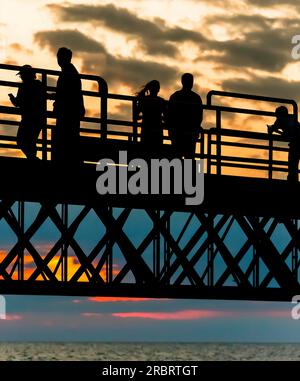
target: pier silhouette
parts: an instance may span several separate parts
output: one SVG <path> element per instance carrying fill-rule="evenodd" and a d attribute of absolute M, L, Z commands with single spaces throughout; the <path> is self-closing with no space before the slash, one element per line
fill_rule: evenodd
<path fill-rule="evenodd" d="M 100 196 L 96 190 L 96 163 L 102 158 L 117 158 L 119 150 L 125 150 L 133 157 L 144 157 L 141 141 L 141 123 L 137 118 L 137 97 L 110 93 L 106 82 L 103 78 L 91 75 L 79 75 L 84 84 L 82 96 L 91 98 L 99 108 L 98 116 L 85 115 L 81 120 L 79 150 L 81 165 L 67 171 L 52 162 L 52 132 L 55 127 L 55 116 L 49 104 L 45 105 L 42 130 L 37 142 L 37 154 L 40 160 L 29 160 L 20 155 L 16 139 L 20 111 L 12 106 L 0 105 L 0 175 L 2 179 L 0 189 L 0 222 L 9 227 L 15 238 L 9 247 L 0 243 L 0 294 L 66 295 L 171 298 L 197 298 L 253 300 L 291 300 L 294 295 L 300 294 L 299 266 L 300 233 L 298 222 L 300 217 L 299 184 L 286 181 L 288 170 L 288 140 L 283 136 L 246 130 L 241 124 L 240 128 L 223 128 L 223 117 L 237 115 L 275 118 L 275 112 L 261 108 L 231 107 L 229 102 L 240 100 L 262 105 L 285 105 L 296 118 L 299 112 L 294 100 L 210 90 L 202 107 L 204 116 L 210 115 L 209 128 L 201 128 L 194 159 L 204 159 L 205 194 L 203 204 L 196 206 L 185 205 L 183 196 L 109 195 Z M 91 212 L 99 224 L 99 235 L 93 248 L 87 251 L 77 238 L 77 231 Z M 46 222 L 51 222 L 57 232 L 57 240 L 44 252 L 33 238 Z M 45 69 L 34 69 L 48 95 L 57 90 L 52 84 L 61 72 Z M 125 120 L 110 118 L 110 106 L 113 101 L 124 102 L 131 111 L 131 117 Z M 164 133 L 162 156 L 171 158 L 173 154 L 169 136 Z M 0 83 L 0 90 L 17 89 L 20 83 L 3 79 Z M 0 64 L 0 73 L 15 74 L 22 67 Z M 135 213 L 139 213 L 139 241 L 132 223 Z M 80 211 L 71 218 L 70 211 L 75 206 L 80 206 Z M 38 206 L 35 215 L 30 209 L 31 202 Z"/>

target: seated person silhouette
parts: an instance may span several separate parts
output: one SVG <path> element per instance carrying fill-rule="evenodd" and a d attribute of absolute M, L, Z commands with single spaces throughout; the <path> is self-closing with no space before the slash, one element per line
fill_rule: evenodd
<path fill-rule="evenodd" d="M 22 82 L 19 88 L 17 95 L 9 94 L 10 100 L 14 106 L 20 108 L 21 116 L 21 120 L 17 134 L 17 143 L 19 148 L 21 149 L 28 159 L 38 159 L 36 155 L 37 151 L 36 142 L 42 128 L 44 119 L 46 113 L 46 109 L 45 97 L 46 95 L 41 82 L 37 80 L 33 68 L 29 65 L 24 65 L 17 74 L 21 76 Z"/>
<path fill-rule="evenodd" d="M 154 155 L 162 151 L 161 150 L 163 145 L 163 123 L 165 115 L 166 103 L 164 99 L 158 96 L 160 89 L 160 83 L 156 80 L 152 80 L 145 85 L 137 94 L 137 107 L 136 116 L 138 120 L 142 118 L 141 140 L 144 152 L 148 155 Z"/>
<path fill-rule="evenodd" d="M 286 138 L 289 142 L 288 165 L 288 173 L 287 180 L 291 182 L 298 182 L 298 167 L 300 156 L 300 128 L 299 123 L 295 115 L 288 113 L 288 109 L 284 106 L 281 106 L 275 109 L 276 120 L 273 125 L 267 125 L 269 134 L 274 132 L 279 134 Z"/>
<path fill-rule="evenodd" d="M 201 129 L 201 123 L 203 118 L 202 101 L 200 96 L 192 90 L 194 81 L 193 75 L 189 73 L 183 74 L 181 79 L 182 89 L 171 95 L 168 106 L 168 127 L 170 136 L 172 143 L 175 156 L 182 158 L 195 158 L 196 143 Z"/>

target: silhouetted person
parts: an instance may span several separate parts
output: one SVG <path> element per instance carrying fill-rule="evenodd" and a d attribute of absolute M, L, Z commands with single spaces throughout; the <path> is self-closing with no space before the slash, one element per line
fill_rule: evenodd
<path fill-rule="evenodd" d="M 52 140 L 52 160 L 56 163 L 75 165 L 79 164 L 80 160 L 79 144 L 80 140 L 80 119 L 84 116 L 85 112 L 82 91 L 82 86 L 80 76 L 77 70 L 71 62 L 72 56 L 72 51 L 65 47 L 61 47 L 57 53 L 57 61 L 62 70 L 57 82 L 56 92 L 53 112 L 56 116 L 56 126 L 53 131 Z"/>
<path fill-rule="evenodd" d="M 168 125 L 169 133 L 175 153 L 175 156 L 189 158 L 194 158 L 196 147 L 197 138 L 198 138 L 201 127 L 201 123 L 203 118 L 202 101 L 199 95 L 192 91 L 194 79 L 192 74 L 188 73 L 183 74 L 181 79 L 182 85 L 182 89 L 171 95 L 168 106 Z"/>
<path fill-rule="evenodd" d="M 158 96 L 160 89 L 160 83 L 156 80 L 152 80 L 145 85 L 137 94 L 138 101 L 137 102 L 137 119 L 142 119 L 141 140 L 147 153 L 155 153 L 160 152 L 163 144 L 163 123 L 166 107 L 166 103 L 164 99 Z"/>
<path fill-rule="evenodd" d="M 21 116 L 21 120 L 17 134 L 17 145 L 24 153 L 28 159 L 37 159 L 36 155 L 37 151 L 36 142 L 43 125 L 43 119 L 45 115 L 45 93 L 42 84 L 39 80 L 36 80 L 36 76 L 33 68 L 29 65 L 24 65 L 20 70 L 18 74 L 22 80 L 16 97 L 12 94 L 8 94 L 13 105 L 20 108 Z"/>
<path fill-rule="evenodd" d="M 275 132 L 278 133 L 284 137 L 289 141 L 288 168 L 288 173 L 287 180 L 291 182 L 298 182 L 298 167 L 300 156 L 300 127 L 298 122 L 296 116 L 288 113 L 288 109 L 284 106 L 280 106 L 275 110 L 276 120 L 273 125 L 268 125 L 268 129 L 269 133 Z"/>

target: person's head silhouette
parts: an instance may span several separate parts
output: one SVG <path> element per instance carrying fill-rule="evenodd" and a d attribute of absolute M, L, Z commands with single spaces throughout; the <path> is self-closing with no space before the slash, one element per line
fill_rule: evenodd
<path fill-rule="evenodd" d="M 276 117 L 284 117 L 288 116 L 288 111 L 287 107 L 283 106 L 280 106 L 276 108 L 275 113 Z"/>
<path fill-rule="evenodd" d="M 160 82 L 157 80 L 152 80 L 145 85 L 142 88 L 137 94 L 139 96 L 144 96 L 147 94 L 152 97 L 156 97 L 160 90 Z"/>
<path fill-rule="evenodd" d="M 72 51 L 69 49 L 65 47 L 60 47 L 57 53 L 57 62 L 60 67 L 63 68 L 70 64 L 72 59 Z"/>
<path fill-rule="evenodd" d="M 27 65 L 23 65 L 20 70 L 20 71 L 16 74 L 20 76 L 23 82 L 27 82 L 32 81 L 37 78 L 36 77 L 35 73 L 32 67 L 31 66 L 26 64 Z"/>
<path fill-rule="evenodd" d="M 159 81 L 155 80 L 150 81 L 147 85 L 147 89 L 149 92 L 150 96 L 157 96 L 158 92 L 159 94 L 160 89 L 160 85 Z"/>
<path fill-rule="evenodd" d="M 181 78 L 181 82 L 183 87 L 183 89 L 187 90 L 191 90 L 193 88 L 193 84 L 194 80 L 193 75 L 189 73 L 184 73 Z"/>

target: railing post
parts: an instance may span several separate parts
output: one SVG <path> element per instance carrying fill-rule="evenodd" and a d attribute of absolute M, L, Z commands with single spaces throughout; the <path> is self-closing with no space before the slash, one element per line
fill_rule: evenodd
<path fill-rule="evenodd" d="M 207 174 L 211 174 L 211 143 L 212 145 L 211 140 L 211 132 L 209 129 L 207 132 L 208 136 L 207 143 Z"/>
<path fill-rule="evenodd" d="M 136 143 L 138 138 L 138 131 L 137 108 L 137 101 L 138 100 L 134 99 L 132 101 L 132 117 L 133 125 L 132 138 L 132 142 Z"/>
<path fill-rule="evenodd" d="M 43 100 L 43 104 L 42 106 L 44 111 L 43 115 L 42 128 L 42 160 L 47 160 L 47 75 L 44 71 L 42 74 L 42 82 Z"/>
<path fill-rule="evenodd" d="M 217 175 L 221 175 L 221 111 L 222 110 L 218 109 L 216 111 L 216 173 Z"/>
<path fill-rule="evenodd" d="M 200 159 L 204 159 L 205 151 L 205 134 L 203 128 L 200 132 Z M 199 143 L 199 138 L 198 141 Z"/>
<path fill-rule="evenodd" d="M 99 79 L 98 83 L 99 93 L 101 101 L 101 111 L 100 115 L 101 117 L 101 140 L 106 140 L 107 138 L 107 105 L 108 93 L 108 89 L 107 85 L 105 81 L 100 81 Z"/>
<path fill-rule="evenodd" d="M 268 168 L 268 179 L 272 179 L 273 165 L 272 167 L 273 161 L 273 137 L 271 133 L 269 135 L 269 156 L 268 161 L 269 159 Z"/>

